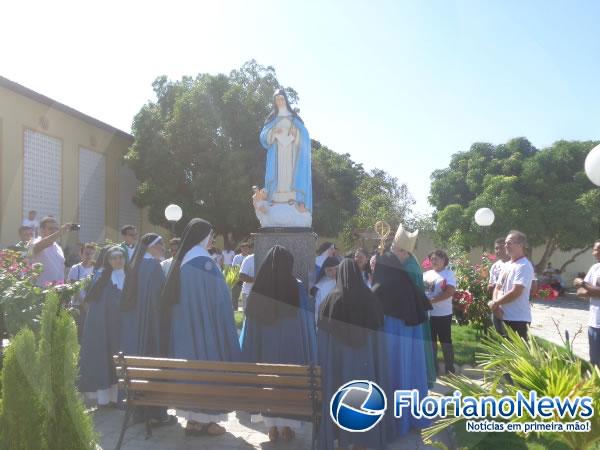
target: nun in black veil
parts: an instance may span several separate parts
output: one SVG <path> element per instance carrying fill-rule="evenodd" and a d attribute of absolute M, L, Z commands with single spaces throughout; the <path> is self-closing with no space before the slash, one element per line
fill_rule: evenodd
<path fill-rule="evenodd" d="M 165 356 L 161 349 L 161 336 L 164 332 L 163 328 L 160 299 L 165 279 L 160 263 L 156 256 L 160 253 L 163 245 L 162 237 L 154 233 L 149 233 L 144 235 L 137 246 L 131 259 L 125 270 L 126 275 L 120 307 L 120 349 L 125 355 L 138 356 L 152 356 L 156 357 Z M 134 421 L 146 421 L 149 426 L 154 426 L 174 423 L 174 419 L 168 416 L 166 408 L 156 407 L 140 407 L 135 410 Z"/>
<path fill-rule="evenodd" d="M 237 361 L 241 360 L 238 338 L 231 306 L 231 296 L 223 275 L 221 271 L 208 252 L 213 240 L 213 228 L 210 222 L 197 218 L 191 220 L 184 231 L 179 249 L 170 267 L 162 296 L 164 315 L 170 317 L 171 324 L 168 339 L 163 345 L 168 351 L 170 357 L 194 360 L 221 361 Z M 186 420 L 186 434 L 199 435 L 221 435 L 227 430 L 217 423 L 228 419 L 226 411 L 185 410 L 177 409 L 177 416 Z"/>
<path fill-rule="evenodd" d="M 270 249 L 259 269 L 247 302 L 246 317 L 240 338 L 240 344 L 244 361 L 253 362 L 308 365 L 315 362 L 315 353 L 316 349 L 314 319 L 308 300 L 306 289 L 293 273 L 294 260 L 292 254 L 284 247 L 277 245 Z M 287 418 L 264 417 L 265 424 L 269 427 L 269 436 L 272 441 L 279 439 L 281 429 L 281 438 L 285 441 L 292 439 L 295 433 L 293 429 L 301 426 L 300 422 Z M 254 415 L 253 420 L 260 419 Z"/>
<path fill-rule="evenodd" d="M 343 430 L 332 422 L 329 411 L 331 399 L 339 387 L 353 380 L 371 380 L 383 388 L 386 384 L 385 364 L 381 356 L 380 332 L 384 323 L 384 317 L 380 301 L 365 284 L 360 269 L 354 260 L 345 258 L 339 266 L 335 288 L 327 296 L 319 310 L 318 331 L 318 355 L 322 373 L 323 393 L 323 409 L 319 431 L 319 449 L 334 449 L 336 440 L 338 448 L 349 448 L 352 444 L 355 449 L 363 448 L 382 449 L 386 448 L 386 428 L 384 423 L 379 423 L 366 432 L 356 433 Z"/>

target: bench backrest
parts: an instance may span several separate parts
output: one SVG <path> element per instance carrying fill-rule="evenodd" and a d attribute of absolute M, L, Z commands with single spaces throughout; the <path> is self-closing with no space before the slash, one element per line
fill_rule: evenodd
<path fill-rule="evenodd" d="M 311 418 L 320 409 L 321 395 L 321 375 L 319 366 L 204 361 L 115 355 L 114 359 L 119 380 L 119 386 L 127 390 L 128 400 L 137 405 L 150 405 L 174 407 L 184 409 L 200 408 L 205 410 L 224 411 L 245 411 L 253 413 L 263 413 L 303 419 Z"/>

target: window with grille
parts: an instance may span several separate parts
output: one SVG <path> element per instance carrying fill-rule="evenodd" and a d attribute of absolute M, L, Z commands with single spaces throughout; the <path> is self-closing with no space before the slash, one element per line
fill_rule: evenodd
<path fill-rule="evenodd" d="M 132 201 L 136 189 L 138 185 L 138 181 L 131 169 L 125 166 L 121 166 L 119 170 L 119 229 L 123 226 L 128 224 L 136 226 L 139 231 L 140 225 L 140 209 Z"/>
<path fill-rule="evenodd" d="M 79 221 L 81 225 L 79 233 L 79 238 L 80 242 L 103 242 L 105 234 L 105 213 L 106 199 L 105 195 L 106 179 L 106 159 L 104 155 L 84 148 L 79 148 Z"/>
<path fill-rule="evenodd" d="M 41 220 L 45 216 L 54 216 L 60 224 L 61 220 L 62 192 L 62 144 L 60 140 L 32 130 L 25 130 L 24 135 L 23 184 L 23 209 L 22 214 L 23 218 L 27 217 L 29 210 L 37 211 L 37 220 Z"/>

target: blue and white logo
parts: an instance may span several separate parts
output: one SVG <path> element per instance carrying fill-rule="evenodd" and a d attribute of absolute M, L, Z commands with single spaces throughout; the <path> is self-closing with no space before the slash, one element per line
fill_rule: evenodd
<path fill-rule="evenodd" d="M 387 400 L 383 391 L 376 383 L 366 380 L 353 380 L 339 388 L 332 398 L 330 404 L 330 414 L 332 419 L 341 429 L 352 432 L 364 432 L 373 428 L 383 417 L 387 407 Z"/>

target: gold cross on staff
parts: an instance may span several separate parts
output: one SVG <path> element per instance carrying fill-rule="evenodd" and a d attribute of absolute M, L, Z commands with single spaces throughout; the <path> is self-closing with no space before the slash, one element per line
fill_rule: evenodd
<path fill-rule="evenodd" d="M 380 255 L 383 255 L 385 248 L 385 243 L 390 234 L 391 228 L 387 222 L 383 221 L 379 221 L 374 224 L 374 229 L 376 233 L 380 239 L 380 243 L 379 247 Z"/>

